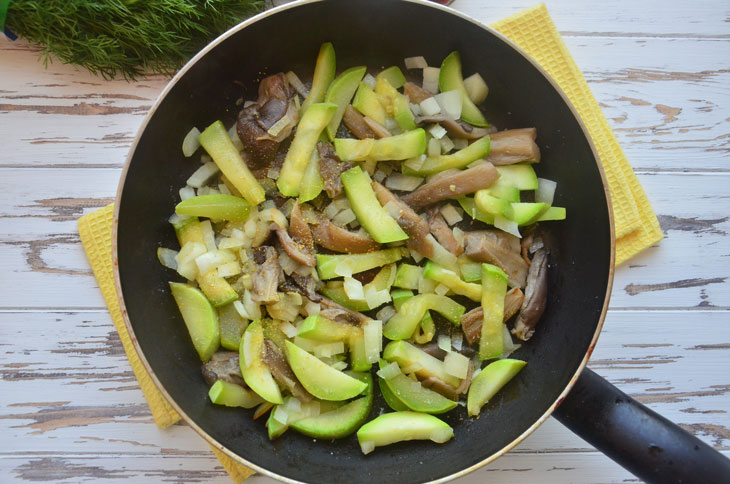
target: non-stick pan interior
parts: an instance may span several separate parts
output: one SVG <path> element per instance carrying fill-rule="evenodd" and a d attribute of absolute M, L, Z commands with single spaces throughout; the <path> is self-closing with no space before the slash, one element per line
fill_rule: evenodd
<path fill-rule="evenodd" d="M 227 37 L 189 68 L 160 103 L 140 137 L 126 174 L 119 211 L 118 254 L 121 285 L 131 326 L 147 361 L 166 390 L 194 424 L 243 459 L 284 477 L 307 482 L 421 482 L 452 475 L 495 454 L 532 426 L 558 398 L 584 357 L 600 319 L 609 281 L 611 242 L 609 211 L 596 161 L 578 121 L 548 80 L 525 58 L 497 36 L 456 15 L 424 4 L 383 0 L 347 0 L 304 4 L 266 16 Z M 444 445 L 419 442 L 396 444 L 363 457 L 354 436 L 341 441 L 316 441 L 292 431 L 271 443 L 262 421 L 252 422 L 251 412 L 215 406 L 209 402 L 198 359 L 167 285 L 180 277 L 158 265 L 156 248 L 178 246 L 168 219 L 178 201 L 178 190 L 199 164 L 199 156 L 183 158 L 180 141 L 193 125 L 201 129 L 219 118 L 229 127 L 236 116 L 238 98 L 255 99 L 257 81 L 267 74 L 293 70 L 303 77 L 309 77 L 321 42 L 332 41 L 336 51 L 338 72 L 357 64 L 377 68 L 403 64 L 404 57 L 422 55 L 435 67 L 453 49 L 461 53 L 465 75 L 479 71 L 488 84 L 487 118 L 500 129 L 536 126 L 544 160 L 536 167 L 538 175 L 558 182 L 555 205 L 567 207 L 568 220 L 550 223 L 552 242 L 549 304 L 535 337 L 514 355 L 529 362 L 525 370 L 485 407 L 479 419 L 467 419 L 463 406 L 443 417 L 455 430 L 455 439 Z M 382 401 L 376 401 L 373 417 L 382 411 Z"/>

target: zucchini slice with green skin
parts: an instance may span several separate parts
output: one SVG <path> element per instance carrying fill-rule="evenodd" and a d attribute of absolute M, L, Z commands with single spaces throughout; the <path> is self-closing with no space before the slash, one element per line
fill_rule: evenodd
<path fill-rule="evenodd" d="M 549 221 L 566 220 L 566 211 L 565 207 L 560 207 L 552 206 L 547 209 L 542 215 L 540 215 L 536 221 Z"/>
<path fill-rule="evenodd" d="M 321 45 L 316 62 L 313 76 L 312 87 L 309 94 L 302 103 L 301 108 L 301 114 L 303 114 L 311 104 L 321 103 L 324 99 L 328 89 L 335 77 L 336 69 L 336 59 L 334 47 L 329 41 Z"/>
<path fill-rule="evenodd" d="M 410 409 L 399 400 L 394 395 L 386 384 L 384 378 L 378 378 L 378 382 L 380 391 L 383 398 L 388 406 L 395 411 L 407 411 Z"/>
<path fill-rule="evenodd" d="M 267 401 L 276 404 L 280 404 L 284 402 L 278 385 L 275 381 L 268 368 L 261 358 L 264 342 L 264 331 L 260 320 L 256 320 L 249 325 L 241 340 L 239 352 L 239 361 L 243 378 L 247 385 L 262 398 Z"/>
<path fill-rule="evenodd" d="M 218 308 L 218 315 L 220 327 L 221 341 L 221 346 L 232 351 L 238 351 L 241 338 L 248 324 L 247 320 L 243 319 L 232 304 L 228 304 Z"/>
<path fill-rule="evenodd" d="M 528 164 L 512 164 L 514 165 L 497 166 L 496 168 L 500 176 L 496 183 L 499 185 L 509 186 L 514 187 L 520 190 L 536 190 L 538 187 L 538 179 L 533 167 Z"/>
<path fill-rule="evenodd" d="M 231 195 L 217 194 L 195 196 L 180 202 L 175 208 L 176 213 L 184 215 L 200 217 L 205 217 L 218 220 L 224 220 L 236 222 L 245 222 L 249 216 L 250 210 L 250 204 L 244 199 Z"/>
<path fill-rule="evenodd" d="M 481 408 L 502 388 L 518 373 L 527 365 L 525 361 L 510 359 L 502 359 L 491 363 L 480 372 L 472 381 L 469 388 L 467 398 L 467 408 L 469 417 L 479 415 Z"/>
<path fill-rule="evenodd" d="M 489 127 L 489 124 L 480 110 L 470 99 L 463 80 L 461 59 L 458 51 L 454 51 L 446 57 L 442 63 L 439 75 L 439 87 L 441 92 L 456 90 L 460 93 L 462 102 L 462 107 L 461 120 L 478 127 Z"/>
<path fill-rule="evenodd" d="M 265 200 L 265 191 L 258 181 L 251 172 L 233 143 L 226 129 L 221 121 L 216 121 L 203 131 L 198 138 L 200 143 L 226 177 L 251 205 L 257 205 Z"/>
<path fill-rule="evenodd" d="M 288 150 L 277 181 L 277 186 L 282 195 L 293 197 L 298 196 L 300 192 L 300 186 L 306 170 L 311 161 L 313 152 L 321 134 L 334 115 L 338 105 L 330 103 L 318 103 L 310 105 L 300 120 L 294 137 Z"/>
<path fill-rule="evenodd" d="M 373 451 L 375 447 L 383 446 L 402 441 L 419 440 L 431 440 L 437 443 L 444 443 L 454 437 L 453 429 L 447 424 L 438 418 L 428 414 L 406 411 L 383 414 L 362 426 L 357 433 L 358 440 L 363 453 L 367 454 Z"/>
<path fill-rule="evenodd" d="M 392 378 L 384 380 L 384 385 L 387 386 L 392 396 L 403 404 L 410 410 L 418 412 L 433 414 L 439 414 L 447 412 L 451 410 L 457 406 L 457 402 L 449 399 L 434 391 L 422 386 L 421 383 L 413 380 L 402 373 L 401 373 Z M 379 364 L 381 369 L 388 363 L 381 359 Z"/>
<path fill-rule="evenodd" d="M 398 135 L 377 139 L 372 138 L 360 140 L 348 138 L 334 138 L 334 144 L 335 150 L 342 161 L 366 161 L 405 160 L 419 156 L 425 152 L 427 143 L 425 132 L 421 127 Z"/>
<path fill-rule="evenodd" d="M 423 270 L 421 267 L 405 263 L 398 265 L 396 276 L 393 286 L 405 289 L 417 290 L 419 286 L 419 282 L 423 276 Z"/>
<path fill-rule="evenodd" d="M 315 417 L 308 417 L 289 424 L 292 428 L 303 434 L 314 438 L 329 439 L 337 439 L 345 437 L 355 432 L 366 420 L 372 408 L 374 396 L 372 376 L 368 373 L 361 373 L 349 372 L 349 375 L 368 385 L 364 395 L 334 410 L 322 413 Z"/>
<path fill-rule="evenodd" d="M 458 274 L 450 270 L 444 268 L 430 261 L 426 265 L 423 273 L 424 277 L 431 279 L 443 284 L 456 294 L 462 295 L 476 302 L 480 302 L 482 295 L 482 289 L 481 285 L 463 281 Z"/>
<path fill-rule="evenodd" d="M 306 351 L 287 340 L 286 344 L 288 361 L 293 371 L 305 389 L 317 398 L 324 400 L 340 401 L 352 398 L 360 394 L 367 388 L 367 384 L 331 367 Z"/>
<path fill-rule="evenodd" d="M 461 380 L 446 372 L 443 362 L 404 340 L 394 341 L 387 344 L 383 352 L 383 358 L 390 362 L 396 361 L 403 368 L 407 367 L 414 364 L 418 364 L 421 367 L 414 373 L 421 378 L 435 377 L 456 388 L 460 385 Z"/>
<path fill-rule="evenodd" d="M 342 276 L 336 272 L 338 268 L 347 267 L 352 274 L 356 274 L 362 272 L 398 261 L 403 257 L 403 251 L 399 248 L 393 248 L 362 254 L 316 254 L 317 268 L 320 279 L 326 280 Z"/>
<path fill-rule="evenodd" d="M 386 109 L 394 118 L 401 130 L 406 131 L 412 130 L 416 128 L 415 120 L 409 106 L 407 98 L 403 95 L 388 81 L 386 77 L 376 77 L 375 93 L 381 96 L 387 102 Z"/>
<path fill-rule="evenodd" d="M 327 342 L 348 341 L 349 339 L 358 328 L 349 324 L 333 321 L 318 314 L 308 316 L 302 323 L 297 334 L 298 336 L 319 341 Z"/>
<path fill-rule="evenodd" d="M 246 389 L 239 385 L 221 380 L 217 380 L 211 387 L 209 391 L 209 397 L 212 403 L 232 407 L 240 407 L 249 409 L 261 404 L 264 400 L 252 391 Z"/>
<path fill-rule="evenodd" d="M 482 305 L 484 316 L 479 344 L 479 359 L 484 360 L 501 357 L 503 351 L 503 324 L 504 300 L 507 290 L 508 278 L 504 271 L 498 267 L 490 264 L 482 264 Z"/>
<path fill-rule="evenodd" d="M 406 82 L 406 78 L 398 66 L 392 66 L 385 69 L 376 75 L 376 81 L 381 78 L 385 80 L 396 89 L 398 89 L 404 86 Z"/>
<path fill-rule="evenodd" d="M 465 167 L 471 163 L 487 156 L 490 150 L 491 142 L 489 136 L 484 136 L 463 149 L 451 154 L 427 158 L 419 169 L 413 169 L 404 164 L 402 168 L 403 174 L 411 176 L 428 176 L 450 169 L 461 168 Z"/>
<path fill-rule="evenodd" d="M 455 324 L 460 324 L 460 317 L 465 313 L 465 307 L 457 303 L 448 297 L 435 294 L 420 294 L 407 300 L 403 303 L 398 311 L 386 324 L 383 329 L 383 335 L 387 338 L 393 340 L 409 339 L 428 310 L 434 310 L 438 312 L 448 320 Z"/>
<path fill-rule="evenodd" d="M 361 82 L 356 92 L 352 102 L 353 107 L 363 115 L 369 117 L 380 124 L 385 126 L 386 120 L 386 113 L 385 109 L 381 104 L 375 92 L 368 86 Z"/>
<path fill-rule="evenodd" d="M 329 139 L 333 140 L 335 137 L 343 116 L 345 110 L 350 103 L 367 69 L 365 66 L 349 68 L 338 76 L 331 84 L 325 96 L 325 102 L 335 104 L 337 108 L 326 128 Z"/>
<path fill-rule="evenodd" d="M 524 226 L 529 225 L 537 221 L 543 213 L 544 213 L 551 207 L 546 203 L 538 202 L 536 203 L 512 203 L 512 216 L 507 218 L 517 223 L 520 226 Z"/>
<path fill-rule="evenodd" d="M 170 282 L 169 286 L 186 325 L 194 346 L 201 360 L 206 363 L 220 346 L 220 332 L 217 314 L 211 303 L 199 289 L 180 283 Z"/>

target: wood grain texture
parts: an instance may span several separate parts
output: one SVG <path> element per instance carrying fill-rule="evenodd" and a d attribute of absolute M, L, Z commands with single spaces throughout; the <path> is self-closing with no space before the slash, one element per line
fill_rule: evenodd
<path fill-rule="evenodd" d="M 104 81 L 72 67 L 54 63 L 46 70 L 37 59 L 37 49 L 23 42 L 0 41 L 0 121 L 4 143 L 0 158 L 0 433 L 0 482 L 223 483 L 231 482 L 204 442 L 184 423 L 163 431 L 156 427 L 133 376 L 85 258 L 76 231 L 76 218 L 113 200 L 119 175 L 138 125 L 168 80 L 154 76 L 138 82 Z M 658 215 L 666 239 L 617 269 L 610 312 L 589 366 L 628 393 L 723 452 L 730 455 L 730 332 L 730 194 L 730 6 L 720 0 L 588 3 L 577 0 L 548 1 L 548 9 L 616 133 Z M 515 449 L 483 470 L 456 481 L 462 483 L 579 483 L 634 482 L 635 478 L 551 419 Z M 532 0 L 510 0 L 498 3 L 475 0 L 456 0 L 452 6 L 488 24 L 536 3 Z M 248 482 L 270 484 L 275 481 L 258 475 Z"/>

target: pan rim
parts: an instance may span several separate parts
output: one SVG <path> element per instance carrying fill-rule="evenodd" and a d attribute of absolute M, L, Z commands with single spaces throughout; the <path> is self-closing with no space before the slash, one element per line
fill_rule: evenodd
<path fill-rule="evenodd" d="M 286 483 L 301 484 L 305 482 L 289 478 L 250 462 L 227 448 L 202 429 L 177 403 L 165 389 L 147 360 L 136 337 L 127 312 L 121 286 L 118 253 L 118 226 L 122 195 L 131 161 L 142 135 L 161 103 L 176 84 L 199 60 L 225 40 L 250 25 L 283 11 L 329 0 L 299 0 L 263 12 L 234 26 L 208 44 L 180 69 L 160 93 L 138 129 L 127 155 L 116 194 L 112 230 L 112 255 L 115 290 L 123 319 L 136 353 L 157 389 L 183 420 L 211 445 L 238 463 L 250 468 L 259 473 Z M 469 22 L 501 40 L 525 59 L 547 80 L 569 109 L 579 126 L 592 152 L 602 183 L 607 204 L 610 236 L 610 252 L 607 285 L 603 304 L 595 330 L 586 352 L 570 380 L 544 413 L 510 443 L 479 462 L 459 471 L 428 482 L 435 484 L 447 482 L 475 471 L 507 453 L 522 441 L 547 420 L 568 394 L 584 369 L 596 345 L 604 323 L 612 292 L 615 266 L 615 224 L 610 192 L 605 171 L 600 161 L 600 156 L 584 122 L 565 93 L 547 71 L 511 40 L 491 27 L 460 11 L 425 0 L 399 0 L 407 3 L 411 3 L 443 11 Z"/>

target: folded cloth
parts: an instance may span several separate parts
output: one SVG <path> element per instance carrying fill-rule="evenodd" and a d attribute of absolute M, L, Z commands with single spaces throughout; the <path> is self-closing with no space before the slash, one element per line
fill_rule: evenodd
<path fill-rule="evenodd" d="M 588 129 L 598 151 L 609 185 L 612 198 L 616 231 L 616 263 L 621 263 L 660 240 L 663 235 L 646 196 L 589 88 L 562 40 L 544 5 L 540 4 L 496 23 L 493 27 L 514 42 L 537 61 L 557 82 L 575 106 Z M 113 204 L 79 218 L 78 224 L 82 243 L 130 363 L 158 426 L 164 428 L 177 422 L 180 417 L 160 393 L 145 370 L 133 346 L 123 320 L 114 284 L 111 249 L 111 235 L 113 220 Z M 226 455 L 219 449 L 213 448 L 214 453 L 235 483 L 240 483 L 255 472 Z"/>

